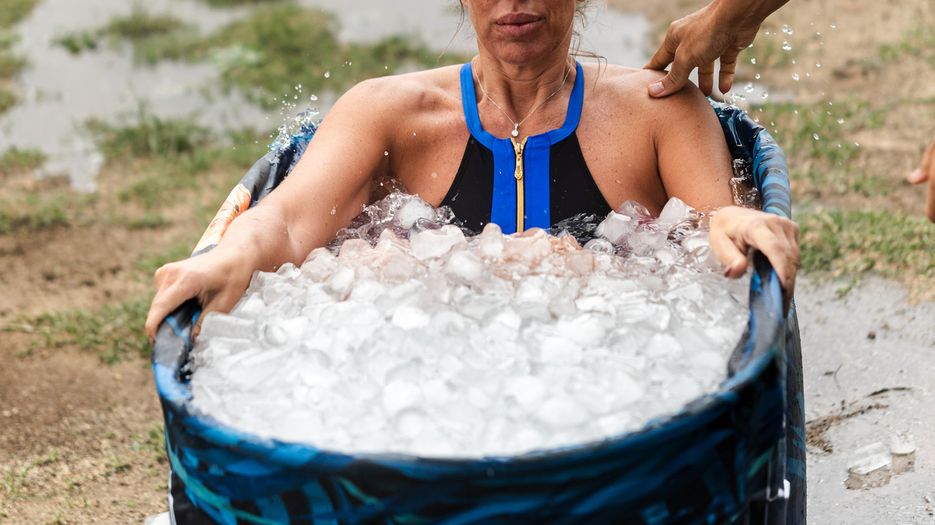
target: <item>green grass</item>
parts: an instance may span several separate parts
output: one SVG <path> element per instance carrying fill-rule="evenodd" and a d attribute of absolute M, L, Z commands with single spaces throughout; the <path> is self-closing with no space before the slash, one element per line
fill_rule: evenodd
<path fill-rule="evenodd" d="M 830 195 L 858 194 L 869 196 L 888 193 L 892 189 L 885 179 L 867 171 L 857 162 L 862 150 L 851 137 L 863 130 L 882 128 L 888 109 L 888 105 L 872 105 L 868 102 L 852 100 L 842 100 L 830 104 L 826 102 L 809 104 L 783 103 L 766 103 L 757 114 L 760 122 L 768 126 L 772 135 L 781 146 L 786 154 L 798 197 L 820 198 Z"/>
<path fill-rule="evenodd" d="M 9 234 L 20 231 L 38 231 L 51 229 L 68 225 L 71 221 L 66 210 L 69 206 L 68 199 L 63 195 L 54 195 L 50 197 L 38 194 L 30 194 L 16 198 L 0 198 L 0 235 Z"/>
<path fill-rule="evenodd" d="M 0 174 L 9 174 L 23 172 L 33 170 L 42 166 L 46 159 L 45 154 L 38 150 L 28 148 L 22 149 L 13 147 L 0 154 Z"/>
<path fill-rule="evenodd" d="M 181 38 L 194 36 L 194 27 L 173 16 L 151 14 L 136 8 L 129 16 L 115 18 L 99 29 L 65 34 L 55 39 L 54 43 L 74 54 L 97 50 L 105 40 L 116 46 L 128 44 L 133 46 L 137 60 L 151 62 L 148 58 L 151 49 L 160 49 Z"/>
<path fill-rule="evenodd" d="M 11 91 L 0 86 L 0 114 L 4 113 L 14 106 L 18 100 L 17 96 Z"/>
<path fill-rule="evenodd" d="M 2 8 L 0 6 L 0 30 L 9 29 L 31 13 L 31 12 L 38 3 L 38 0 L 3 0 Z"/>
<path fill-rule="evenodd" d="M 293 93 L 295 85 L 301 85 L 307 93 L 327 90 L 342 91 L 359 80 L 387 74 L 406 62 L 429 66 L 439 63 L 437 55 L 424 46 L 402 36 L 389 37 L 373 44 L 344 44 L 337 39 L 335 18 L 321 10 L 306 9 L 289 4 L 275 4 L 267 8 L 254 10 L 248 17 L 225 26 L 212 35 L 196 40 L 166 40 L 163 47 L 150 47 L 146 53 L 152 60 L 167 59 L 212 60 L 221 68 L 224 86 L 241 90 L 252 100 L 268 108 L 278 107 L 278 99 L 286 93 Z M 449 57 L 456 61 L 462 57 Z"/>
<path fill-rule="evenodd" d="M 935 276 L 935 228 L 922 217 L 908 217 L 883 211 L 849 210 L 831 210 L 812 213 L 800 217 L 802 248 L 802 262 L 804 271 L 830 274 L 836 276 L 844 275 L 857 276 L 871 270 L 880 275 L 904 280 L 910 277 L 932 280 Z"/>
<path fill-rule="evenodd" d="M 891 62 L 900 60 L 907 56 L 917 56 L 923 58 L 935 69 L 935 31 L 931 26 L 921 25 L 903 34 L 905 35 L 896 43 L 881 45 L 878 49 L 878 56 L 884 61 Z"/>
<path fill-rule="evenodd" d="M 150 353 L 149 342 L 142 329 L 151 299 L 147 296 L 132 299 L 115 305 L 108 305 L 96 311 L 75 310 L 59 313 L 43 314 L 29 321 L 22 330 L 39 335 L 39 340 L 34 342 L 34 346 L 40 345 L 46 348 L 58 348 L 66 346 L 74 346 L 82 350 L 97 354 L 104 363 L 112 364 L 133 357 L 140 356 L 147 357 Z"/>
<path fill-rule="evenodd" d="M 88 122 L 88 126 L 105 155 L 110 160 L 130 157 L 140 159 L 162 158 L 175 159 L 181 156 L 192 154 L 202 150 L 213 142 L 213 137 L 208 130 L 187 119 L 164 119 L 151 114 L 144 108 L 140 108 L 133 122 L 128 124 L 118 125 L 95 121 Z"/>
<path fill-rule="evenodd" d="M 249 6 L 253 6 L 284 1 L 282 0 L 201 0 L 205 3 L 214 7 L 228 7 Z"/>

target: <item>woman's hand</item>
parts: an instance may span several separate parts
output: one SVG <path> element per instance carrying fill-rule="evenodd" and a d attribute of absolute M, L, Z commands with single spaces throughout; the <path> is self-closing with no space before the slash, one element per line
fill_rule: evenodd
<path fill-rule="evenodd" d="M 192 258 L 164 265 L 156 271 L 154 277 L 156 292 L 145 323 L 145 330 L 151 341 L 153 341 L 159 326 L 166 316 L 189 299 L 196 298 L 203 307 L 203 312 L 214 311 L 228 312 L 236 303 L 247 287 L 252 276 L 252 270 L 246 261 L 230 258 L 219 252 L 212 251 Z"/>
<path fill-rule="evenodd" d="M 775 269 L 788 299 L 794 290 L 796 275 L 799 265 L 798 226 L 791 220 L 772 214 L 735 206 L 729 206 L 720 209 L 713 213 L 710 220 L 710 239 L 713 252 L 725 268 L 725 276 L 736 278 L 744 274 L 748 263 L 747 253 L 750 248 L 759 249 L 769 260 Z"/>
<path fill-rule="evenodd" d="M 920 184 L 928 182 L 928 198 L 926 214 L 931 221 L 935 223 L 935 140 L 933 140 L 923 157 L 919 167 L 909 175 L 908 179 L 911 184 Z"/>

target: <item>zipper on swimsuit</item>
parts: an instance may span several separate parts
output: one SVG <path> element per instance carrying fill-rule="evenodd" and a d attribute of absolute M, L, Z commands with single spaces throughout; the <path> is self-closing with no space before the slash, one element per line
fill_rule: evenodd
<path fill-rule="evenodd" d="M 514 148 L 515 160 L 515 166 L 514 177 L 516 181 L 516 231 L 520 233 L 524 231 L 524 170 L 524 150 L 528 137 L 524 138 L 519 142 L 511 136 L 510 140 Z"/>

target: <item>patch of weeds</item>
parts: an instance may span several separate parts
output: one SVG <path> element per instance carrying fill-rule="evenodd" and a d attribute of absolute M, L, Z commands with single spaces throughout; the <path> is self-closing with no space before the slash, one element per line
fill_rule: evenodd
<path fill-rule="evenodd" d="M 40 338 L 33 345 L 41 345 L 46 348 L 58 348 L 66 346 L 75 346 L 83 350 L 98 354 L 104 363 L 111 364 L 136 356 L 149 357 L 150 347 L 148 339 L 143 331 L 143 326 L 151 299 L 147 296 L 143 296 L 114 305 L 108 305 L 96 311 L 73 310 L 67 312 L 43 314 L 31 320 L 18 330 L 35 334 Z"/>
<path fill-rule="evenodd" d="M 935 229 L 923 218 L 908 217 L 883 211 L 854 210 L 850 211 L 819 211 L 800 217 L 802 248 L 802 263 L 804 271 L 829 273 L 835 276 L 846 275 L 857 275 L 871 270 L 883 276 L 904 279 L 909 276 L 930 280 L 935 278 L 935 252 L 931 249 L 935 244 Z"/>
<path fill-rule="evenodd" d="M 915 56 L 920 57 L 928 61 L 931 66 L 935 68 L 935 32 L 930 25 L 921 25 L 903 34 L 905 35 L 896 43 L 881 45 L 878 49 L 878 54 L 881 60 L 888 62 L 895 62 L 907 56 Z"/>
<path fill-rule="evenodd" d="M 27 484 L 28 477 L 34 466 L 31 462 L 24 464 L 15 464 L 7 467 L 1 480 L 4 494 L 6 498 L 9 502 L 13 502 L 19 498 L 21 489 Z"/>
<path fill-rule="evenodd" d="M 783 41 L 775 34 L 768 36 L 760 34 L 752 46 L 742 50 L 738 57 L 738 63 L 746 67 L 752 66 L 754 70 L 763 71 L 771 71 L 789 66 L 798 54 L 795 48 L 788 50 L 783 49 Z"/>
<path fill-rule="evenodd" d="M 131 444 L 131 449 L 135 451 L 142 451 L 148 453 L 153 461 L 161 463 L 166 463 L 165 436 L 162 424 L 151 427 L 146 433 L 135 436 Z"/>
<path fill-rule="evenodd" d="M 99 29 L 66 34 L 55 39 L 54 43 L 64 48 L 74 55 L 98 49 L 105 39 L 115 46 L 127 43 L 132 44 L 137 60 L 152 62 L 148 57 L 151 49 L 164 47 L 183 37 L 191 38 L 194 34 L 194 28 L 175 17 L 167 15 L 155 15 L 136 8 L 130 15 L 113 19 L 107 24 Z"/>
<path fill-rule="evenodd" d="M 192 249 L 197 241 L 196 237 L 192 242 L 176 245 L 164 252 L 159 254 L 142 257 L 137 263 L 137 267 L 140 271 L 148 276 L 152 275 L 157 269 L 168 263 L 184 259 L 191 255 Z"/>
<path fill-rule="evenodd" d="M 413 63 L 426 66 L 438 63 L 437 55 L 424 46 L 402 36 L 389 37 L 374 44 L 347 44 L 340 42 L 336 34 L 334 17 L 323 11 L 303 8 L 289 4 L 281 4 L 254 11 L 246 18 L 231 23 L 208 37 L 188 43 L 176 42 L 160 50 L 152 48 L 153 58 L 198 60 L 211 59 L 221 68 L 224 86 L 241 90 L 252 100 L 270 109 L 278 106 L 277 98 L 299 85 L 312 92 L 325 89 L 342 91 L 357 81 L 387 74 L 398 66 Z M 451 56 L 451 61 L 463 58 Z"/>
<path fill-rule="evenodd" d="M 96 50 L 99 46 L 101 37 L 98 31 L 82 31 L 61 35 L 53 40 L 53 44 L 60 46 L 73 55 L 77 55 L 84 52 Z"/>
<path fill-rule="evenodd" d="M 4 113 L 14 106 L 18 102 L 18 97 L 11 91 L 0 86 L 0 114 Z"/>
<path fill-rule="evenodd" d="M 30 171 L 41 167 L 47 158 L 44 153 L 36 149 L 12 147 L 4 152 L 0 157 L 0 174 L 10 174 Z"/>
<path fill-rule="evenodd" d="M 38 0 L 4 0 L 2 8 L 0 8 L 0 30 L 5 29 L 9 29 L 30 14 L 34 7 L 38 4 Z"/>
<path fill-rule="evenodd" d="M 0 79 L 10 79 L 19 74 L 26 64 L 25 58 L 14 54 L 3 48 L 2 44 L 0 44 Z"/>
<path fill-rule="evenodd" d="M 173 221 L 161 214 L 156 212 L 150 212 L 142 215 L 142 216 L 130 218 L 124 218 L 123 222 L 128 228 L 133 230 L 158 229 L 171 225 Z"/>
<path fill-rule="evenodd" d="M 282 2 L 285 0 L 201 0 L 205 3 L 214 7 L 226 7 L 249 6 L 253 6 L 278 2 Z"/>
<path fill-rule="evenodd" d="M 210 132 L 206 129 L 189 120 L 181 119 L 164 119 L 154 115 L 141 107 L 134 124 L 119 126 L 91 120 L 87 125 L 94 135 L 98 144 L 109 160 L 124 156 L 138 158 L 149 158 L 158 157 L 172 159 L 197 152 L 211 143 L 212 139 Z"/>
<path fill-rule="evenodd" d="M 68 200 L 65 195 L 55 195 L 50 198 L 35 194 L 30 194 L 14 199 L 0 199 L 0 234 L 7 234 L 19 231 L 39 231 L 68 225 L 71 221 L 66 209 L 70 206 Z"/>

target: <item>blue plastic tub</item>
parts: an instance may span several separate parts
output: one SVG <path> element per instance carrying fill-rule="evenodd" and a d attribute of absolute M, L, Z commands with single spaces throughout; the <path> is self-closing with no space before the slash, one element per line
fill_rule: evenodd
<path fill-rule="evenodd" d="M 169 316 L 159 330 L 152 355 L 155 381 L 164 411 L 167 451 L 172 470 L 170 500 L 176 523 L 264 524 L 283 523 L 319 525 L 332 524 L 628 523 L 645 524 L 804 523 L 804 442 L 800 347 L 794 310 L 784 316 L 780 285 L 766 258 L 756 255 L 750 291 L 750 312 L 747 330 L 728 363 L 728 377 L 718 392 L 690 403 L 679 414 L 652 422 L 639 432 L 617 436 L 601 441 L 518 456 L 463 460 L 427 459 L 404 455 L 346 454 L 306 445 L 259 438 L 192 412 L 189 379 L 183 368 L 190 351 L 190 329 L 200 307 L 191 301 Z M 783 154 L 768 133 L 737 108 L 715 104 L 732 156 L 750 161 L 765 211 L 790 216 L 789 182 Z M 315 132 L 312 126 L 293 138 L 292 145 L 259 160 L 233 192 L 195 252 L 212 248 L 234 216 L 269 193 L 289 173 Z"/>

